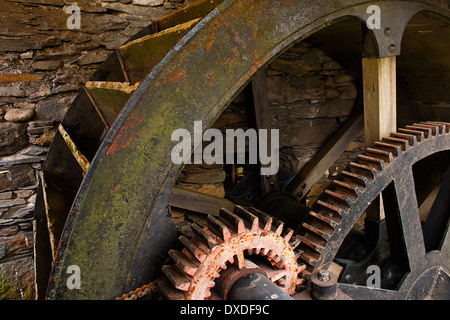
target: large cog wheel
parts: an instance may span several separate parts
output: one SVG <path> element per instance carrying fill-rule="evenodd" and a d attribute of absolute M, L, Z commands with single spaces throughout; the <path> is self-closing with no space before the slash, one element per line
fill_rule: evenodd
<path fill-rule="evenodd" d="M 195 223 L 192 224 L 192 230 L 195 235 L 189 238 L 183 235 L 179 238 L 184 247 L 181 251 L 171 250 L 169 254 L 176 264 L 162 266 L 165 277 L 158 285 L 168 299 L 181 299 L 196 300 L 224 298 L 218 295 L 215 290 L 216 280 L 221 277 L 221 272 L 233 266 L 243 272 L 248 269 L 260 269 L 271 281 L 275 283 L 287 294 L 294 295 L 296 287 L 304 281 L 298 275 L 305 269 L 306 265 L 298 265 L 297 259 L 300 252 L 296 249 L 300 241 L 298 237 L 293 237 L 293 230 L 284 227 L 282 222 L 254 208 L 244 209 L 238 205 L 233 212 L 225 209 L 221 210 L 218 218 L 208 214 L 206 226 L 202 227 Z"/>
<path fill-rule="evenodd" d="M 385 205 L 386 222 L 391 224 L 391 232 L 388 227 L 388 244 L 393 259 L 403 260 L 404 269 L 391 288 L 371 288 L 343 279 L 339 287 L 342 291 L 355 299 L 423 299 L 433 294 L 435 283 L 450 283 L 450 250 L 448 233 L 449 213 L 445 206 L 439 214 L 427 218 L 426 222 L 420 220 L 418 198 L 416 189 L 421 187 L 421 182 L 414 177 L 413 166 L 422 160 L 441 152 L 444 165 L 443 170 L 447 173 L 437 195 L 442 200 L 448 199 L 448 173 L 450 142 L 450 123 L 428 121 L 414 124 L 398 131 L 376 143 L 353 162 L 328 186 L 312 207 L 312 211 L 306 216 L 298 232 L 302 242 L 299 248 L 304 251 L 300 258 L 307 266 L 305 273 L 310 274 L 330 267 L 346 237 L 374 199 L 383 193 L 383 201 Z M 436 228 L 440 229 L 440 238 L 436 240 L 433 248 L 429 250 L 429 238 L 434 236 Z M 427 229 L 427 224 L 433 226 Z"/>

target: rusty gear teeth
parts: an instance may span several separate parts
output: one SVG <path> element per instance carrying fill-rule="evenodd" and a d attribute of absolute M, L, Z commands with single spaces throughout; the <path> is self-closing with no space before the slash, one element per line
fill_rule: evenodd
<path fill-rule="evenodd" d="M 192 225 L 193 236 L 189 238 L 183 235 L 179 238 L 184 247 L 181 251 L 171 250 L 169 254 L 175 264 L 163 266 L 162 270 L 165 276 L 159 283 L 160 289 L 168 299 L 206 299 L 219 298 L 214 291 L 215 280 L 220 277 L 220 272 L 225 269 L 231 264 L 235 264 L 239 269 L 243 269 L 248 264 L 247 260 L 255 256 L 265 257 L 269 264 L 262 263 L 259 267 L 265 271 L 267 276 L 289 294 L 295 293 L 295 287 L 304 281 L 299 276 L 306 266 L 297 263 L 297 259 L 303 252 L 296 249 L 301 242 L 301 237 L 293 235 L 293 230 L 284 228 L 284 223 L 254 208 L 247 210 L 237 205 L 233 213 L 225 208 L 220 211 L 219 217 L 208 215 L 205 227 L 194 223 Z"/>
<path fill-rule="evenodd" d="M 366 191 L 372 183 L 384 170 L 404 154 L 408 152 L 419 144 L 425 143 L 441 135 L 450 135 L 450 123 L 429 121 L 409 125 L 388 137 L 384 138 L 379 142 L 375 142 L 373 146 L 369 148 L 345 169 L 341 173 L 327 188 L 312 207 L 312 211 L 306 216 L 299 232 L 302 242 L 299 248 L 303 250 L 299 260 L 304 262 L 308 266 L 303 274 L 307 275 L 323 267 L 324 255 L 330 251 L 328 244 L 333 235 L 340 232 L 342 221 L 353 211 L 353 205 L 359 197 L 363 196 Z"/>

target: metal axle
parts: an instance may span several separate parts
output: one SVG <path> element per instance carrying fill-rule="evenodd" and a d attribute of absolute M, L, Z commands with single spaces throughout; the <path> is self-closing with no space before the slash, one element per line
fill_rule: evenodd
<path fill-rule="evenodd" d="M 245 276 L 240 279 L 235 283 L 228 296 L 228 300 L 294 300 L 293 298 L 284 292 L 274 283 L 264 275 L 260 273 L 252 273 Z"/>

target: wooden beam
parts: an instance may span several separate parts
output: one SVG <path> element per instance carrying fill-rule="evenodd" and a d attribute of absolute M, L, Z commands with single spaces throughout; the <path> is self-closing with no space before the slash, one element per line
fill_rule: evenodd
<path fill-rule="evenodd" d="M 371 146 L 376 142 L 396 131 L 397 127 L 396 104 L 396 56 L 381 58 L 362 58 L 363 82 L 364 108 L 365 136 L 365 142 L 367 146 Z M 379 198 L 375 199 L 366 211 L 366 215 L 372 217 L 382 220 L 385 216 L 381 193 Z"/>
<path fill-rule="evenodd" d="M 364 108 L 365 136 L 366 145 L 371 146 L 375 142 L 395 131 L 397 127 L 396 106 L 396 56 L 382 58 L 362 58 L 363 76 Z"/>
<path fill-rule="evenodd" d="M 84 173 L 86 173 L 90 167 L 90 163 L 86 158 L 79 150 L 78 148 L 62 125 L 63 124 L 59 124 L 58 129 L 63 138 L 77 162 L 78 162 Z"/>
<path fill-rule="evenodd" d="M 39 74 L 1 74 L 0 77 L 0 83 L 20 82 L 31 81 L 41 80 L 43 79 L 43 75 Z"/>
<path fill-rule="evenodd" d="M 219 216 L 220 209 L 225 208 L 233 212 L 235 204 L 229 200 L 198 192 L 182 188 L 177 187 L 173 187 L 171 191 L 170 199 L 169 204 L 174 207 L 197 212 L 205 214 L 210 214 L 215 216 Z"/>
<path fill-rule="evenodd" d="M 308 164 L 301 169 L 296 175 L 296 179 L 292 182 L 297 186 L 292 190 L 290 185 L 286 186 L 286 188 L 298 200 L 303 199 L 311 188 L 323 175 L 336 160 L 340 157 L 343 152 L 355 137 L 362 133 L 363 129 L 363 118 L 362 111 L 356 110 L 337 131 L 333 136 L 322 148 Z"/>
<path fill-rule="evenodd" d="M 267 130 L 267 150 L 271 150 L 271 131 L 272 127 L 271 123 L 269 102 L 267 84 L 267 77 L 264 69 L 257 72 L 254 76 L 249 86 L 251 89 L 246 95 L 248 105 L 249 123 L 252 126 L 257 130 L 263 129 Z M 278 190 L 277 177 L 276 175 L 270 175 L 268 176 L 261 176 L 262 189 L 264 194 Z M 258 151 L 260 146 L 259 135 L 258 136 Z M 264 165 L 260 166 L 264 168 Z"/>
<path fill-rule="evenodd" d="M 87 94 L 93 103 L 106 127 L 111 127 L 114 123 L 117 117 L 134 91 L 136 90 L 139 84 L 131 85 L 129 83 L 115 82 L 89 81 L 85 85 Z"/>

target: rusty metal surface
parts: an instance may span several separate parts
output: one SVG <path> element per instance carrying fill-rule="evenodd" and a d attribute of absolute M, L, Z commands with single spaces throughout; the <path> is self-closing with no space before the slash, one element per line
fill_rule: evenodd
<path fill-rule="evenodd" d="M 158 272 L 161 261 L 160 253 L 169 249 L 176 233 L 167 211 L 168 195 L 174 179 L 180 168 L 170 162 L 170 150 L 173 144 L 170 140 L 171 132 L 177 128 L 185 128 L 192 132 L 194 120 L 201 120 L 208 127 L 257 70 L 273 59 L 291 44 L 328 25 L 334 20 L 347 15 L 364 15 L 369 1 L 268 1 L 236 1 L 223 2 L 189 32 L 166 56 L 145 80 L 132 97 L 105 139 L 92 163 L 69 216 L 54 265 L 48 293 L 49 299 L 101 299 L 112 298 L 127 290 L 149 282 Z M 415 6 L 450 17 L 447 3 L 439 0 L 418 1 L 400 1 L 404 7 Z M 84 284 L 80 290 L 67 290 L 65 269 L 70 265 L 77 265 L 81 268 Z M 157 247 L 151 243 L 164 244 Z M 392 1 L 377 1 L 382 4 Z"/>
<path fill-rule="evenodd" d="M 172 265 L 164 265 L 162 269 L 165 275 L 172 285 L 164 287 L 163 291 L 167 298 L 176 299 L 201 300 L 211 298 L 226 298 L 234 283 L 244 276 L 256 272 L 263 273 L 285 293 L 291 295 L 295 293 L 296 286 L 303 282 L 299 277 L 299 273 L 305 269 L 304 265 L 298 266 L 296 256 L 301 253 L 294 251 L 299 242 L 292 238 L 292 230 L 283 228 L 283 223 L 255 209 L 246 210 L 241 207 L 237 206 L 233 213 L 222 208 L 219 218 L 208 215 L 207 226 L 201 227 L 195 223 L 191 225 L 195 236 L 188 238 L 184 236 L 179 237 L 184 246 L 182 251 L 172 250 L 168 253 L 176 263 Z M 264 258 L 265 264 L 258 263 L 255 257 Z M 219 281 L 218 290 L 215 281 Z"/>

